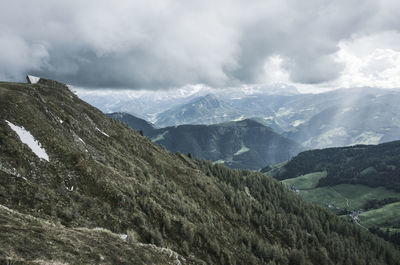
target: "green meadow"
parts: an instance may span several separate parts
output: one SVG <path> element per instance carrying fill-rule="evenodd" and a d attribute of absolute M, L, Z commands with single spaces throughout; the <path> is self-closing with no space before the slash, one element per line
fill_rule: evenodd
<path fill-rule="evenodd" d="M 359 217 L 363 225 L 367 227 L 375 227 L 388 228 L 392 228 L 393 224 L 400 224 L 400 202 L 388 204 L 380 208 L 368 211 L 363 213 L 359 215 Z"/>
<path fill-rule="evenodd" d="M 300 196 L 306 200 L 325 207 L 329 207 L 336 212 L 346 209 L 350 211 L 363 209 L 369 200 L 382 200 L 386 198 L 396 198 L 400 199 L 400 193 L 381 187 L 370 187 L 359 184 L 354 185 L 350 184 L 342 184 L 331 186 L 317 187 L 320 179 L 327 176 L 325 170 L 304 175 L 294 178 L 281 181 L 289 187 L 299 190 Z M 383 229 L 389 228 L 393 230 L 393 226 L 400 223 L 400 202 L 396 202 L 385 205 L 377 209 L 370 210 L 362 213 L 359 216 L 362 225 L 368 228 L 373 227 L 379 227 Z"/>

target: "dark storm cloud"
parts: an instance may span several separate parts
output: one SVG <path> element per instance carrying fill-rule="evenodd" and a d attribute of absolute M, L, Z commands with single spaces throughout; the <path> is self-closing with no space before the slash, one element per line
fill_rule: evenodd
<path fill-rule="evenodd" d="M 332 57 L 338 50 L 338 42 L 357 36 L 388 30 L 397 30 L 399 25 L 398 5 L 395 1 L 349 0 L 330 1 L 324 0 L 294 1 L 206 1 L 202 0 L 186 1 L 159 0 L 139 1 L 56 1 L 44 0 L 7 1 L 0 12 L 0 79 L 20 79 L 27 72 L 86 87 L 164 88 L 196 83 L 202 83 L 217 87 L 243 83 L 258 82 L 263 75 L 264 65 L 270 56 L 278 55 L 284 60 L 283 67 L 287 70 L 292 81 L 302 83 L 320 83 L 337 78 L 343 68 Z"/>

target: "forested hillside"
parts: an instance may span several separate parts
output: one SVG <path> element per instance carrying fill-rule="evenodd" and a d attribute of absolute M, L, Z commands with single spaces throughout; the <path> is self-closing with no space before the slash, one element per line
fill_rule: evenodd
<path fill-rule="evenodd" d="M 357 223 L 386 239 L 400 245 L 400 234 L 398 229 L 400 225 L 400 148 L 400 141 L 396 141 L 377 145 L 363 145 L 348 147 L 306 151 L 302 153 L 285 163 L 263 169 L 266 174 L 282 180 L 289 187 L 294 190 L 304 199 L 327 208 L 339 215 L 347 215 Z"/>
<path fill-rule="evenodd" d="M 332 148 L 317 150 L 312 150 L 301 153 L 292 159 L 283 167 L 276 172 L 275 177 L 282 180 L 320 171 L 327 171 L 326 177 L 320 179 L 319 186 L 334 185 L 343 183 L 354 184 L 362 184 L 373 187 L 382 186 L 396 191 L 400 191 L 400 141 L 395 141 L 376 145 L 361 145 L 349 147 L 337 148 Z"/>

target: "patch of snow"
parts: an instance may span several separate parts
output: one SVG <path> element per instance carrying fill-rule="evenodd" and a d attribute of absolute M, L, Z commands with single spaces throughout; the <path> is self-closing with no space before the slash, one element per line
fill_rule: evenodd
<path fill-rule="evenodd" d="M 246 185 L 244 189 L 244 190 L 247 196 L 252 197 L 250 193 L 249 189 Z"/>
<path fill-rule="evenodd" d="M 302 120 L 295 120 L 294 123 L 293 121 L 291 125 L 295 127 L 296 127 L 304 123 L 306 121 Z"/>
<path fill-rule="evenodd" d="M 157 115 L 160 113 L 152 113 L 154 114 L 149 114 L 149 117 L 147 119 L 150 123 L 154 124 L 156 123 L 158 119 L 157 120 Z"/>
<path fill-rule="evenodd" d="M 49 157 L 46 152 L 44 148 L 42 148 L 40 143 L 36 140 L 35 139 L 31 133 L 24 129 L 24 127 L 17 126 L 10 122 L 6 120 L 7 124 L 11 127 L 10 128 L 16 132 L 22 142 L 26 144 L 38 157 L 45 160 L 49 162 Z"/>
<path fill-rule="evenodd" d="M 241 148 L 241 149 L 237 151 L 234 155 L 235 156 L 240 155 L 249 151 L 250 149 L 247 147 L 242 143 Z"/>
<path fill-rule="evenodd" d="M 233 120 L 234 121 L 241 121 L 245 119 L 245 116 L 241 115 L 241 116 Z"/>
<path fill-rule="evenodd" d="M 349 107 L 348 108 L 344 108 L 341 112 L 341 114 L 343 114 L 347 112 L 352 110 L 354 108 Z"/>
<path fill-rule="evenodd" d="M 104 135 L 108 137 L 110 136 L 104 132 L 97 127 L 96 126 L 96 130 L 97 130 Z"/>
<path fill-rule="evenodd" d="M 128 236 L 126 235 L 128 234 L 120 234 L 120 238 L 125 241 L 126 241 Z"/>
<path fill-rule="evenodd" d="M 380 142 L 380 141 L 384 135 L 385 134 L 381 134 L 373 132 L 364 132 L 356 137 L 352 142 L 355 144 L 379 144 Z"/>
<path fill-rule="evenodd" d="M 348 133 L 344 127 L 339 127 L 327 131 L 315 138 L 311 138 L 302 144 L 307 147 L 318 148 L 322 148 L 335 146 L 335 143 L 340 139 L 344 139 L 348 137 Z"/>
<path fill-rule="evenodd" d="M 167 131 L 166 131 L 161 134 L 150 140 L 153 142 L 156 142 L 164 140 L 164 136 L 169 132 Z"/>
<path fill-rule="evenodd" d="M 272 120 L 275 118 L 272 116 L 266 116 L 268 117 L 264 117 L 263 119 L 268 120 Z"/>
<path fill-rule="evenodd" d="M 80 141 L 84 144 L 86 143 L 79 137 L 78 140 L 79 138 L 79 142 Z"/>
<path fill-rule="evenodd" d="M 73 93 L 77 95 L 77 92 L 76 87 L 75 87 L 71 85 L 66 84 L 67 88 Z"/>
<path fill-rule="evenodd" d="M 66 186 L 66 188 L 67 190 L 72 192 L 74 190 L 74 186 L 71 186 L 70 188 Z"/>
<path fill-rule="evenodd" d="M 285 107 L 281 107 L 276 114 L 276 117 L 288 116 L 294 113 L 291 109 L 286 109 Z"/>
<path fill-rule="evenodd" d="M 28 74 L 27 78 L 29 82 L 29 83 L 34 84 L 38 83 L 40 79 L 40 78 L 35 76 L 29 75 Z"/>
<path fill-rule="evenodd" d="M 64 121 L 62 119 L 58 118 L 59 123 L 62 124 L 63 124 Z"/>

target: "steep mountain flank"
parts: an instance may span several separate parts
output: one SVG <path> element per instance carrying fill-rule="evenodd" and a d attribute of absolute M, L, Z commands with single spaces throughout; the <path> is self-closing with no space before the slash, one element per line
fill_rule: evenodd
<path fill-rule="evenodd" d="M 107 117 L 98 110 L 80 100 L 64 85 L 53 81 L 41 79 L 37 84 L 0 83 L 0 232 L 0 257 L 8 263 L 44 264 L 49 263 L 94 264 L 148 264 L 150 259 L 155 264 L 355 264 L 398 264 L 400 255 L 395 247 L 322 209 L 305 202 L 278 182 L 259 173 L 229 169 L 223 166 L 192 159 L 184 155 L 175 155 L 154 144 L 124 124 Z M 39 146 L 49 159 L 41 157 L 34 146 Z"/>
<path fill-rule="evenodd" d="M 173 152 L 189 153 L 196 158 L 200 158 L 223 164 L 233 168 L 257 170 L 261 168 L 266 164 L 273 164 L 287 160 L 302 151 L 303 149 L 300 145 L 276 133 L 269 128 L 253 120 L 245 120 L 209 125 L 184 125 L 169 127 L 158 129 L 149 129 L 149 124 L 143 120 L 126 113 L 114 113 L 106 115 L 115 119 L 125 122 L 133 129 L 140 130 L 154 142 L 162 145 L 169 150 Z"/>
<path fill-rule="evenodd" d="M 168 150 L 186 153 L 191 153 L 193 157 L 205 159 L 222 163 L 230 167 L 235 168 L 258 170 L 266 164 L 273 164 L 287 160 L 301 151 L 302 147 L 296 143 L 275 133 L 269 128 L 257 122 L 250 120 L 242 120 L 244 121 L 233 122 L 211 125 L 186 125 L 164 128 L 158 131 L 158 136 L 151 138 L 156 142 L 165 146 Z"/>
<path fill-rule="evenodd" d="M 66 227 L 60 224 L 52 223 L 46 220 L 19 213 L 4 206 L 0 206 L 0 239 L 1 243 L 0 252 L 0 264 L 22 264 L 26 263 L 33 264 L 177 264 L 179 261 L 186 265 L 191 263 L 169 249 L 159 247 L 149 244 L 141 244 L 131 240 L 122 235 L 115 234 L 108 230 L 103 228 L 94 228 L 90 229 L 85 227 L 73 228 Z"/>

